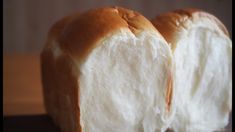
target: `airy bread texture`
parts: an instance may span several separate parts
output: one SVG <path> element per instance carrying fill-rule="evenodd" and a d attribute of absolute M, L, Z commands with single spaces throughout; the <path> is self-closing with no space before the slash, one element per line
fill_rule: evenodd
<path fill-rule="evenodd" d="M 172 105 L 171 108 L 173 115 L 173 121 L 170 125 L 170 127 L 173 131 L 180 132 L 206 132 L 218 130 L 222 130 L 228 123 L 229 115 L 231 111 L 232 107 L 232 43 L 228 35 L 228 32 L 225 27 L 217 18 L 210 14 L 196 9 L 184 9 L 182 10 L 178 10 L 160 15 L 151 21 L 170 45 L 173 53 L 173 64 L 174 64 Z"/>
<path fill-rule="evenodd" d="M 144 131 L 149 132 L 160 131 L 164 131 L 168 128 L 171 118 L 171 109 L 172 79 L 171 75 L 172 65 L 171 63 L 172 59 L 170 48 L 165 40 L 148 20 L 138 13 L 133 11 L 118 7 L 107 7 L 105 8 L 94 9 L 82 14 L 76 13 L 61 20 L 54 25 L 50 30 L 46 44 L 41 55 L 42 80 L 43 84 L 44 99 L 46 110 L 63 132 L 140 132 Z"/>

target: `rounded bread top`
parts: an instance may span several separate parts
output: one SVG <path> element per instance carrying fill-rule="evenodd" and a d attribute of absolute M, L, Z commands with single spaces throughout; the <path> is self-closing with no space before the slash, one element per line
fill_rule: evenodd
<path fill-rule="evenodd" d="M 114 34 L 122 28 L 128 29 L 135 35 L 143 31 L 151 31 L 155 32 L 158 36 L 155 36 L 161 38 L 165 41 L 164 39 L 152 24 L 150 21 L 140 14 L 134 11 L 119 7 L 104 7 L 102 8 L 92 9 L 82 14 L 76 13 L 70 15 L 60 20 L 54 24 L 49 32 L 48 39 L 47 43 L 44 49 L 52 46 L 51 45 L 52 41 L 58 42 L 60 48 L 66 53 L 68 53 L 73 56 L 73 58 L 80 60 L 84 59 L 97 45 L 101 41 L 109 34 Z"/>
<path fill-rule="evenodd" d="M 188 8 L 186 9 L 181 9 L 170 12 L 164 13 L 157 16 L 153 19 L 151 21 L 152 23 L 163 36 L 171 46 L 172 50 L 174 51 L 176 47 L 176 44 L 179 39 L 182 35 L 182 32 L 189 29 L 195 24 L 201 22 L 203 23 L 201 25 L 205 26 L 207 28 L 212 29 L 217 32 L 224 35 L 229 36 L 229 34 L 226 28 L 221 21 L 211 14 L 204 11 L 198 9 Z"/>

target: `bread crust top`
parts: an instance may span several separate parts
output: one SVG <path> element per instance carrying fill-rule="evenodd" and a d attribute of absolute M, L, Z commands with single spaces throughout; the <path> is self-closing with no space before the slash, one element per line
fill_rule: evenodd
<path fill-rule="evenodd" d="M 221 21 L 214 16 L 202 10 L 193 8 L 187 8 L 185 9 L 179 9 L 171 12 L 167 12 L 159 15 L 155 17 L 155 18 L 151 20 L 152 23 L 164 37 L 171 46 L 172 50 L 174 51 L 176 47 L 176 43 L 179 38 L 180 35 L 181 37 L 182 30 L 184 30 L 186 28 L 190 28 L 190 26 L 194 23 L 198 22 L 202 20 L 209 20 L 212 24 L 207 26 L 215 26 L 215 25 L 219 28 L 214 27 L 214 29 L 218 29 L 221 30 L 217 32 L 221 32 L 226 35 L 229 36 L 229 34 L 226 28 Z"/>
<path fill-rule="evenodd" d="M 60 20 L 54 24 L 49 32 L 47 44 L 43 49 L 51 47 L 51 41 L 57 41 L 59 45 L 60 49 L 64 50 L 64 53 L 68 53 L 74 58 L 78 61 L 81 62 L 97 45 L 101 41 L 109 34 L 113 34 L 122 28 L 128 29 L 135 35 L 143 31 L 152 31 L 156 32 L 158 36 L 164 39 L 150 21 L 137 12 L 123 8 L 119 7 L 104 7 L 102 8 L 92 9 L 82 14 L 75 13 Z"/>

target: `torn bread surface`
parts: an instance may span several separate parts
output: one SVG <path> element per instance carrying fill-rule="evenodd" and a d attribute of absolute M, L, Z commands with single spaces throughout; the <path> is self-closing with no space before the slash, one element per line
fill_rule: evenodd
<path fill-rule="evenodd" d="M 169 81 L 168 79 L 171 73 L 171 54 L 170 49 L 165 40 L 156 36 L 156 32 L 143 31 L 135 36 L 129 29 L 122 29 L 100 41 L 99 46 L 92 50 L 84 62 L 80 67 L 79 88 L 80 86 L 79 96 L 80 118 L 80 124 L 84 132 L 96 131 L 97 132 L 144 132 L 165 131 L 169 124 L 169 113 L 166 109 L 166 93 Z"/>
<path fill-rule="evenodd" d="M 211 131 L 220 130 L 228 124 L 229 114 L 231 110 L 232 98 L 232 43 L 228 36 L 226 35 L 214 25 L 208 21 L 208 23 L 201 21 L 186 29 L 182 29 L 182 34 L 178 40 L 176 48 L 174 52 L 174 57 L 175 68 L 174 81 L 173 106 L 175 116 L 171 126 L 172 129 L 177 132 L 186 131 L 191 132 L 198 131 L 206 132 Z"/>

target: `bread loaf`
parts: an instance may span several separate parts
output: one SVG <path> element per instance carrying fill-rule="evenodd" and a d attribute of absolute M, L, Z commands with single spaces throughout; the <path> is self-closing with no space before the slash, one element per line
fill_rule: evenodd
<path fill-rule="evenodd" d="M 173 89 L 171 110 L 173 114 L 173 121 L 169 127 L 176 132 L 205 132 L 222 130 L 228 123 L 229 115 L 231 111 L 232 107 L 232 44 L 226 27 L 214 16 L 204 11 L 197 9 L 183 9 L 161 14 L 151 21 L 171 46 L 173 57 L 173 62 L 174 68 L 172 73 L 173 81 Z"/>
<path fill-rule="evenodd" d="M 165 131 L 169 125 L 171 98 L 171 77 L 172 59 L 170 47 L 162 36 L 147 19 L 137 12 L 118 7 L 107 7 L 103 8 L 93 9 L 81 14 L 74 14 L 64 18 L 56 23 L 51 29 L 48 35 L 47 41 L 41 54 L 41 64 L 44 99 L 46 109 L 48 113 L 63 132 L 142 132 Z"/>

